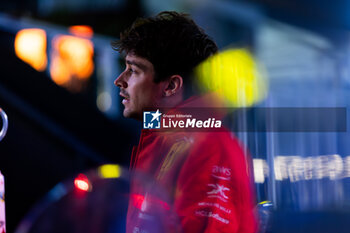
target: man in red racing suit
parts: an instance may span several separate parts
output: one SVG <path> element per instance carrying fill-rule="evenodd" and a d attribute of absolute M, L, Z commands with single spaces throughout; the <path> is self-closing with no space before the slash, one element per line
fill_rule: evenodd
<path fill-rule="evenodd" d="M 155 130 L 143 129 L 141 135 L 139 145 L 132 150 L 131 169 L 150 174 L 157 184 L 164 188 L 168 199 L 169 207 L 179 218 L 183 232 L 194 233 L 205 232 L 209 233 L 222 232 L 255 232 L 256 228 L 253 212 L 253 202 L 244 154 L 237 140 L 231 136 L 229 132 L 205 132 L 201 131 L 193 132 L 176 131 L 162 132 Z M 135 200 L 131 200 L 128 212 L 128 232 L 134 232 L 134 229 L 152 229 L 148 232 L 155 232 L 153 227 L 142 227 L 137 220 L 141 212 L 146 210 L 141 210 L 142 203 L 135 203 Z M 168 223 L 171 219 L 158 216 L 167 211 L 159 212 L 156 217 L 163 221 L 162 229 L 156 229 L 160 232 L 173 232 L 168 229 L 172 223 Z M 139 184 L 132 186 L 131 193 L 146 196 L 147 192 Z M 160 199 L 153 208 L 164 208 Z M 186 107 L 194 102 L 192 98 L 180 107 Z"/>
<path fill-rule="evenodd" d="M 228 132 L 210 132 L 162 131 L 144 129 L 142 132 L 139 144 L 132 152 L 131 169 L 134 174 L 131 185 L 129 206 L 127 220 L 127 233 L 176 232 L 196 233 L 203 232 L 248 232 L 253 233 L 256 229 L 256 225 L 253 215 L 252 197 L 245 158 L 237 140 L 233 138 Z M 128 30 L 121 34 L 121 39 L 113 44 L 114 48 L 125 55 L 126 68 L 114 82 L 119 87 L 124 107 L 123 116 L 142 120 L 145 108 L 157 109 L 164 113 L 166 108 L 172 108 L 175 112 L 182 107 L 201 107 L 196 104 L 196 99 L 190 91 L 192 71 L 195 66 L 217 52 L 217 46 L 187 15 L 171 12 L 163 12 L 154 17 L 137 20 Z M 138 171 L 148 174 L 153 182 L 148 183 L 135 178 Z M 162 187 L 161 192 L 156 187 Z"/>

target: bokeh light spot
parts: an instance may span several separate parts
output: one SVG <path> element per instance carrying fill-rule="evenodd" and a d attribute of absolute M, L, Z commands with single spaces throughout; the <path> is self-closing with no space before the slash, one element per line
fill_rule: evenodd
<path fill-rule="evenodd" d="M 44 30 L 36 28 L 32 28 L 30 29 L 23 29 L 17 32 L 14 45 L 15 47 L 15 52 L 18 57 L 38 71 L 42 71 L 46 69 L 47 63 L 47 59 L 46 50 L 47 44 L 46 33 Z"/>
<path fill-rule="evenodd" d="M 119 166 L 115 164 L 106 164 L 101 166 L 100 166 L 98 170 L 101 177 L 106 178 L 116 178 L 120 177 L 121 173 L 121 170 Z"/>
<path fill-rule="evenodd" d="M 267 82 L 263 71 L 258 66 L 254 58 L 247 49 L 230 49 L 219 53 L 209 58 L 198 66 L 195 70 L 199 88 L 204 92 L 213 91 L 221 95 L 228 103 L 230 107 L 249 107 L 265 98 L 267 94 Z"/>
<path fill-rule="evenodd" d="M 90 40 L 73 36 L 60 35 L 54 38 L 52 47 L 50 71 L 51 77 L 54 82 L 59 85 L 63 86 L 72 91 L 79 91 L 82 83 L 86 81 L 92 74 L 94 69 L 94 61 L 93 63 L 94 49 L 93 44 Z"/>
<path fill-rule="evenodd" d="M 91 185 L 86 175 L 82 174 L 80 174 L 75 178 L 74 183 L 75 187 L 79 190 L 84 191 L 90 191 L 91 189 Z"/>
<path fill-rule="evenodd" d="M 75 25 L 70 27 L 69 28 L 69 32 L 74 35 L 88 38 L 92 38 L 93 34 L 93 28 L 87 25 Z"/>

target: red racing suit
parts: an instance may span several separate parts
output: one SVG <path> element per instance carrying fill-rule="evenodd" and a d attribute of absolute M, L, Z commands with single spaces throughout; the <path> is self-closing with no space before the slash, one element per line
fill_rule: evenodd
<path fill-rule="evenodd" d="M 131 199 L 129 206 L 127 220 L 127 232 L 168 232 L 205 233 L 228 232 L 252 233 L 256 231 L 256 222 L 253 211 L 252 187 L 248 176 L 247 167 L 244 154 L 237 140 L 231 136 L 229 132 L 160 132 L 144 129 L 141 134 L 139 145 L 132 150 L 131 169 L 140 171 L 148 174 L 154 179 L 156 184 L 163 187 L 169 198 L 166 202 L 168 205 L 161 201 L 150 201 L 161 206 L 167 211 L 172 211 L 176 213 L 181 230 L 163 223 L 157 221 L 151 224 L 152 226 L 160 224 L 162 229 L 152 229 L 142 226 L 137 219 L 145 215 L 139 214 L 145 209 L 140 201 L 140 196 L 142 202 L 147 194 L 140 188 L 140 184 L 131 184 Z"/>

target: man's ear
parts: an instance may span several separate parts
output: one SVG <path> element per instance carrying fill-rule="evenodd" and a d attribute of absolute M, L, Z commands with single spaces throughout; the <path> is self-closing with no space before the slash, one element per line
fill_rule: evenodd
<path fill-rule="evenodd" d="M 183 84 L 183 78 L 179 75 L 173 75 L 167 80 L 167 84 L 164 90 L 164 95 L 166 96 L 170 96 L 180 92 L 181 90 L 182 92 Z"/>

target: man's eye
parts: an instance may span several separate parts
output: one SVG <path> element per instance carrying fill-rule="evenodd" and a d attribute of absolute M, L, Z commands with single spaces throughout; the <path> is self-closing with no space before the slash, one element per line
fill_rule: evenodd
<path fill-rule="evenodd" d="M 130 73 L 134 73 L 135 71 L 133 69 L 129 68 L 128 71 Z"/>

